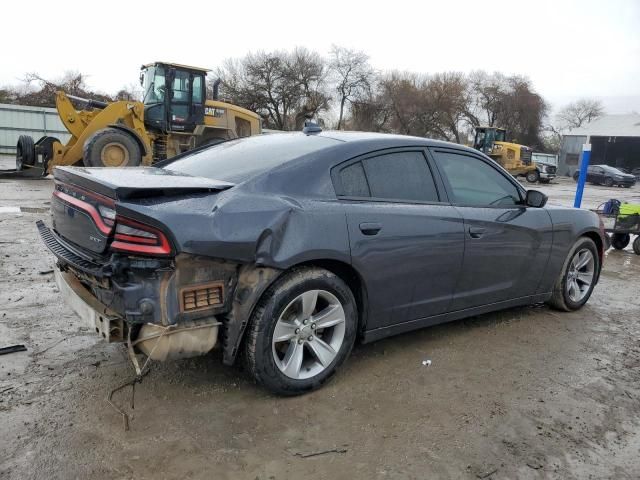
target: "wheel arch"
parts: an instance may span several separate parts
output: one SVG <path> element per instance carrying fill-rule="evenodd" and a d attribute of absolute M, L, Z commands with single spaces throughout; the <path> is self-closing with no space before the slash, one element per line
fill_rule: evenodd
<path fill-rule="evenodd" d="M 234 364 L 241 347 L 245 339 L 246 328 L 255 309 L 260 300 L 270 286 L 284 274 L 293 270 L 308 267 L 322 268 L 331 272 L 340 278 L 349 288 L 355 297 L 358 316 L 357 332 L 360 337 L 363 332 L 367 321 L 367 309 L 368 299 L 366 287 L 361 275 L 352 265 L 343 261 L 333 259 L 320 258 L 305 261 L 291 265 L 284 269 L 279 269 L 246 265 L 240 267 L 238 275 L 238 285 L 235 291 L 232 309 L 225 317 L 224 321 L 223 350 L 223 363 L 227 365 Z"/>

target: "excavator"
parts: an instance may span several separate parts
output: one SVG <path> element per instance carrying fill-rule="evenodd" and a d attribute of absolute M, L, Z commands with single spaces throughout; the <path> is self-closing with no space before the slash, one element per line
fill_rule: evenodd
<path fill-rule="evenodd" d="M 2 176 L 33 177 L 47 176 L 57 166 L 80 165 L 91 167 L 116 167 L 149 165 L 201 146 L 210 145 L 230 139 L 260 134 L 262 130 L 260 116 L 244 108 L 218 100 L 219 79 L 213 84 L 213 100 L 206 100 L 206 69 L 167 62 L 155 62 L 141 66 L 140 82 L 144 92 L 143 102 L 133 101 L 104 102 L 72 96 L 60 91 L 56 92 L 56 106 L 60 119 L 72 136 L 64 145 L 56 137 L 44 136 L 36 141 L 28 135 L 20 136 L 17 144 L 16 169 L 2 172 Z M 78 110 L 73 102 L 82 106 Z"/>
<path fill-rule="evenodd" d="M 532 159 L 533 149 L 523 145 L 506 141 L 506 130 L 502 128 L 490 127 L 475 127 L 474 148 L 484 153 L 493 159 L 508 171 L 513 177 L 524 176 L 529 183 L 537 183 L 540 179 L 540 175 L 535 163 Z"/>

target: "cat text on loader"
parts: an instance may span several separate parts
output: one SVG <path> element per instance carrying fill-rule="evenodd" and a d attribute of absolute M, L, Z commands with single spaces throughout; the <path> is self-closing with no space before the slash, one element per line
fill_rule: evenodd
<path fill-rule="evenodd" d="M 525 176 L 527 181 L 531 183 L 536 183 L 539 179 L 539 174 L 535 163 L 532 159 L 532 154 L 533 150 L 529 147 L 515 143 L 506 142 L 506 129 L 491 127 L 475 127 L 474 148 L 481 151 L 493 159 L 515 177 L 520 176 Z"/>
<path fill-rule="evenodd" d="M 117 101 L 108 103 L 71 96 L 59 91 L 56 97 L 56 105 L 60 118 L 72 136 L 65 146 L 54 137 L 43 137 L 35 142 L 30 136 L 20 136 L 17 147 L 16 170 L 10 172 L 17 176 L 41 176 L 50 173 L 55 166 L 80 165 L 92 167 L 115 167 L 148 165 L 198 147 L 217 143 L 229 139 L 261 134 L 261 119 L 257 114 L 243 108 L 217 100 L 218 80 L 214 85 L 214 100 L 206 100 L 206 69 L 162 62 L 142 66 L 140 78 L 144 91 L 143 101 Z M 72 101 L 83 106 L 78 111 Z"/>

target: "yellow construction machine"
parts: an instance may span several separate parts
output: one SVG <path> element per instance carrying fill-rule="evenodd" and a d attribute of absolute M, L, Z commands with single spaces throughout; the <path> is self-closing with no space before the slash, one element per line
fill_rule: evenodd
<path fill-rule="evenodd" d="M 475 127 L 474 148 L 481 151 L 493 159 L 508 171 L 515 177 L 520 176 L 525 176 L 527 181 L 531 183 L 536 183 L 539 179 L 539 172 L 532 158 L 533 149 L 523 145 L 506 141 L 506 130 L 501 128 L 491 127 Z"/>
<path fill-rule="evenodd" d="M 206 69 L 164 62 L 156 62 L 142 66 L 140 80 L 144 93 L 143 101 L 117 101 L 109 103 L 71 96 L 61 91 L 57 92 L 56 105 L 61 120 L 71 134 L 70 140 L 64 146 L 57 138 L 45 136 L 34 142 L 30 136 L 20 136 L 17 147 L 15 176 L 39 176 L 49 174 L 55 166 L 80 165 L 95 167 L 115 167 L 147 165 L 204 145 L 210 145 L 229 139 L 261 134 L 261 119 L 255 112 L 217 100 L 219 80 L 214 83 L 213 100 L 206 100 Z M 81 106 L 78 110 L 72 101 Z"/>

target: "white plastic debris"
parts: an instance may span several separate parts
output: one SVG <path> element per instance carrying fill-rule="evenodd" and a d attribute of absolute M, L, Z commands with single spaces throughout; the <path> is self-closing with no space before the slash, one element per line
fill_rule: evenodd
<path fill-rule="evenodd" d="M 423 366 L 430 366 L 432 362 L 430 359 L 426 359 L 428 360 L 423 360 L 422 363 Z"/>

